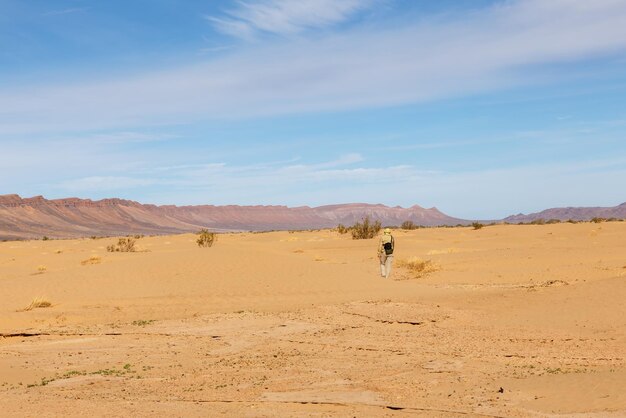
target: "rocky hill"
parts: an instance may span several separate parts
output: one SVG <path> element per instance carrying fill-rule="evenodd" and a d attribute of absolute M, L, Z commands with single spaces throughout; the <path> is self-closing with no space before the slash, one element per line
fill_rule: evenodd
<path fill-rule="evenodd" d="M 468 222 L 444 214 L 435 208 L 426 209 L 416 205 L 409 208 L 395 207 L 359 203 L 316 207 L 256 206 L 216 206 L 210 205 L 188 206 L 159 206 L 118 199 L 95 200 L 72 198 L 49 200 L 42 197 L 22 198 L 18 195 L 0 195 L 0 239 L 40 238 L 46 236 L 53 238 L 135 234 L 164 234 L 196 231 L 203 227 L 219 231 L 307 229 L 334 227 L 338 224 L 350 225 L 366 216 L 380 221 L 385 225 L 398 225 L 409 219 L 419 225 L 451 225 Z"/>
<path fill-rule="evenodd" d="M 507 217 L 503 221 L 511 223 L 531 222 L 535 220 L 542 219 L 546 220 L 555 219 L 565 221 L 570 219 L 575 220 L 590 220 L 593 218 L 603 218 L 607 219 L 611 218 L 626 219 L 626 202 L 614 207 L 575 207 L 553 208 L 545 210 L 540 212 L 528 214 L 519 214 Z"/>

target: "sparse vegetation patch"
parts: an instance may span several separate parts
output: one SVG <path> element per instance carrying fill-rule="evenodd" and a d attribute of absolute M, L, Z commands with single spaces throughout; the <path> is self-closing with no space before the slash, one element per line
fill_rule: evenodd
<path fill-rule="evenodd" d="M 136 320 L 132 322 L 132 325 L 145 327 L 146 326 L 151 324 L 156 321 L 152 320 Z"/>
<path fill-rule="evenodd" d="M 126 238 L 119 238 L 118 242 L 119 243 L 107 246 L 107 252 L 135 252 L 136 250 L 135 246 L 136 240 L 133 238 L 130 237 Z"/>
<path fill-rule="evenodd" d="M 206 229 L 202 229 L 198 234 L 199 236 L 196 242 L 199 247 L 212 247 L 215 242 L 216 242 L 217 238 L 217 234 Z"/>
<path fill-rule="evenodd" d="M 417 229 L 420 227 L 413 222 L 414 221 L 406 220 L 408 221 L 404 221 L 401 225 L 401 229 L 408 230 L 412 230 Z"/>
<path fill-rule="evenodd" d="M 430 260 L 423 260 L 418 257 L 413 257 L 406 259 L 402 259 L 398 261 L 398 267 L 403 268 L 409 271 L 410 275 L 414 278 L 421 278 L 428 274 L 433 272 L 439 270 L 438 266 Z"/>
<path fill-rule="evenodd" d="M 484 224 L 478 222 L 474 222 L 470 225 L 472 226 L 474 230 L 478 230 L 484 227 Z"/>
<path fill-rule="evenodd" d="M 45 377 L 41 379 L 40 383 L 28 384 L 26 388 L 41 386 L 45 386 L 52 382 L 59 380 L 67 379 L 78 376 L 98 375 L 103 376 L 124 377 L 125 375 L 137 373 L 132 369 L 132 365 L 128 363 L 124 365 L 122 369 L 112 368 L 101 369 L 96 371 L 91 372 L 76 370 L 72 370 L 62 374 L 58 374 L 53 377 L 47 378 Z M 149 370 L 144 366 L 143 371 Z M 134 376 L 138 378 L 141 376 Z"/>
<path fill-rule="evenodd" d="M 20 310 L 18 310 L 18 312 L 23 311 L 30 311 L 37 308 L 45 308 L 50 307 L 52 306 L 51 302 L 50 302 L 44 298 L 40 297 L 36 297 L 38 298 L 34 298 L 28 306 Z"/>
<path fill-rule="evenodd" d="M 100 264 L 101 262 L 101 258 L 98 256 L 91 256 L 91 257 L 85 260 L 81 261 L 81 265 L 87 265 Z"/>
<path fill-rule="evenodd" d="M 372 222 L 369 217 L 365 217 L 362 222 L 357 222 L 350 228 L 353 239 L 370 239 L 375 237 L 382 228 L 381 222 L 377 220 Z"/>

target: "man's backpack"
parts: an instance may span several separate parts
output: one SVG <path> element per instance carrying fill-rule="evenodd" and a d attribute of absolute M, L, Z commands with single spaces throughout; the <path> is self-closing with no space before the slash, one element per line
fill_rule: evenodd
<path fill-rule="evenodd" d="M 391 236 L 391 240 L 388 242 L 383 243 L 383 247 L 386 255 L 390 255 L 393 254 L 394 246 L 393 236 L 392 238 Z"/>

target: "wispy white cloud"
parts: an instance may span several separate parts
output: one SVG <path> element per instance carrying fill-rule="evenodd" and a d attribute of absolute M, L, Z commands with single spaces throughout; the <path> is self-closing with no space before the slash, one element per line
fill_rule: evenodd
<path fill-rule="evenodd" d="M 348 165 L 364 161 L 364 159 L 362 155 L 358 153 L 352 153 L 343 155 L 338 158 L 334 160 L 316 164 L 307 164 L 289 165 L 284 168 L 286 170 L 296 172 L 300 170 L 310 171 L 311 170 L 319 170 L 326 169 Z"/>
<path fill-rule="evenodd" d="M 584 3 L 572 0 L 516 0 L 452 20 L 424 22 L 368 33 L 356 29 L 339 35 L 327 35 L 312 42 L 306 39 L 242 50 L 195 65 L 113 79 L 0 90 L 0 134 L 89 129 L 119 129 L 148 124 L 162 124 L 295 113 L 349 110 L 417 103 L 547 80 L 539 67 L 544 64 L 563 63 L 626 51 L 626 0 L 609 0 Z"/>
<path fill-rule="evenodd" d="M 269 33 L 281 35 L 293 35 L 309 29 L 321 28 L 337 24 L 346 20 L 356 13 L 372 5 L 374 0 L 241 0 L 237 8 L 226 11 L 227 17 L 206 16 L 206 17 L 218 31 L 239 38 L 250 39 L 259 33 Z"/>
<path fill-rule="evenodd" d="M 354 167 L 340 166 L 329 168 L 335 160 L 313 164 L 272 166 L 239 166 L 220 163 L 207 164 L 202 167 L 188 166 L 172 167 L 167 177 L 151 177 L 149 173 L 131 172 L 126 176 L 109 176 L 80 178 L 62 182 L 53 188 L 64 192 L 98 194 L 110 192 L 131 191 L 141 187 L 157 186 L 158 192 L 154 195 L 146 194 L 146 203 L 207 204 L 257 204 L 320 205 L 332 203 L 363 201 L 408 206 L 418 203 L 426 207 L 435 206 L 455 216 L 469 218 L 498 219 L 520 211 L 530 212 L 561 205 L 613 205 L 621 203 L 626 198 L 616 196 L 609 200 L 598 183 L 617 190 L 626 177 L 626 158 L 613 158 L 573 163 L 569 162 L 530 164 L 495 169 L 452 171 L 422 170 L 412 165 L 358 164 Z M 581 188 L 590 190 L 584 196 L 579 193 Z M 178 195 L 178 191 L 185 191 L 184 200 Z M 494 199 L 493 190 L 498 190 L 498 199 Z"/>
<path fill-rule="evenodd" d="M 43 16 L 52 16 L 65 15 L 75 13 L 82 12 L 87 10 L 87 8 L 67 8 L 65 9 L 48 11 L 48 12 L 43 13 Z"/>

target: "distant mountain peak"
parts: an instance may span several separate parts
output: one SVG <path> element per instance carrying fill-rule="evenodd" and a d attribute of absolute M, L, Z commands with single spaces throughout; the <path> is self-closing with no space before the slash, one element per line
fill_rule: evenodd
<path fill-rule="evenodd" d="M 609 218 L 626 219 L 626 202 L 614 207 L 564 207 L 547 209 L 539 212 L 528 214 L 521 213 L 507 217 L 503 221 L 511 223 L 531 222 L 535 220 L 542 219 L 546 220 L 555 219 L 563 221 L 570 220 L 589 220 L 595 218 Z"/>
<path fill-rule="evenodd" d="M 13 194 L 0 196 L 0 238 L 34 238 L 43 236 L 56 237 L 75 237 L 97 235 L 125 235 L 133 233 L 158 234 L 194 232 L 204 227 L 220 231 L 258 230 L 313 229 L 334 227 L 339 224 L 350 225 L 368 216 L 386 225 L 399 225 L 405 221 L 412 221 L 417 224 L 426 226 L 439 225 L 450 225 L 468 222 L 442 214 L 437 208 L 425 209 L 418 205 L 405 208 L 399 206 L 389 207 L 382 204 L 352 203 L 321 206 L 317 207 L 301 206 L 292 208 L 282 205 L 263 205 L 247 206 L 229 205 L 223 206 L 207 205 L 187 206 L 142 204 L 135 201 L 113 198 L 99 200 L 83 199 L 73 197 L 48 200 L 41 196 L 26 198 Z"/>

